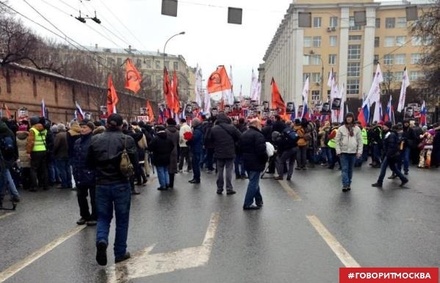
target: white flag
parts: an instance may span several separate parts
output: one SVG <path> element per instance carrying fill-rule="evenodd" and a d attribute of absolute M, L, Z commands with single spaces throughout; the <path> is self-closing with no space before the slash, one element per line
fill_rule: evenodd
<path fill-rule="evenodd" d="M 226 104 L 232 105 L 234 102 L 233 84 L 232 67 L 232 65 L 230 65 L 230 67 L 229 80 L 231 85 L 231 89 L 230 92 L 226 92 L 226 96 L 224 97 Z"/>
<path fill-rule="evenodd" d="M 258 93 L 258 88 L 257 90 L 258 84 L 258 80 L 255 74 L 253 68 L 252 70 L 251 83 L 250 96 L 251 100 L 255 100 L 257 101 L 259 100 Z"/>
<path fill-rule="evenodd" d="M 344 122 L 344 113 L 346 97 L 346 94 L 344 85 L 343 84 L 340 90 L 340 99 L 341 99 L 339 113 L 338 122 L 340 123 Z"/>
<path fill-rule="evenodd" d="M 405 68 L 403 73 L 402 82 L 397 110 L 399 112 L 401 112 L 404 108 L 406 97 L 406 90 L 410 83 L 407 70 L 405 66 Z"/>
<path fill-rule="evenodd" d="M 368 102 L 370 107 L 374 102 L 379 102 L 380 100 L 380 85 L 383 81 L 383 75 L 380 68 L 380 64 L 377 64 L 377 67 L 375 75 L 370 89 L 367 95 L 367 97 L 364 101 L 362 108 L 363 108 Z"/>
<path fill-rule="evenodd" d="M 195 76 L 195 98 L 196 102 L 201 109 L 202 106 L 202 102 L 203 88 L 202 71 L 199 67 L 197 64 L 197 66 Z"/>
<path fill-rule="evenodd" d="M 310 89 L 309 77 L 307 77 L 305 82 L 304 85 L 302 93 L 303 105 L 303 109 L 301 114 L 301 118 L 303 118 L 304 115 L 307 110 L 308 102 L 309 89 Z"/>

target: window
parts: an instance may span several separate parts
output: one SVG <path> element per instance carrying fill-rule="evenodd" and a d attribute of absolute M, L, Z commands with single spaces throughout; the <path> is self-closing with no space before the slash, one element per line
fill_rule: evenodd
<path fill-rule="evenodd" d="M 320 91 L 314 90 L 312 90 L 311 95 L 311 100 L 315 103 L 319 102 L 320 100 Z"/>
<path fill-rule="evenodd" d="M 332 27 L 337 27 L 338 25 L 338 17 L 330 17 L 329 26 Z"/>
<path fill-rule="evenodd" d="M 412 45 L 415 46 L 421 46 L 422 44 L 422 38 L 417 36 L 413 36 L 411 42 L 412 40 Z"/>
<path fill-rule="evenodd" d="M 176 70 L 177 71 L 179 66 L 179 62 L 173 62 L 173 70 Z"/>
<path fill-rule="evenodd" d="M 349 35 L 349 41 L 361 41 L 362 37 L 361 35 Z"/>
<path fill-rule="evenodd" d="M 313 47 L 317 48 L 321 47 L 321 36 L 314 36 L 313 39 Z"/>
<path fill-rule="evenodd" d="M 393 36 L 386 36 L 384 42 L 384 47 L 393 47 L 394 45 L 395 37 Z"/>
<path fill-rule="evenodd" d="M 376 28 L 380 28 L 380 24 L 381 22 L 380 18 L 376 18 L 375 21 L 375 26 Z"/>
<path fill-rule="evenodd" d="M 356 25 L 355 23 L 354 16 L 350 16 L 349 19 L 349 30 L 353 31 L 356 30 L 361 30 L 361 26 Z"/>
<path fill-rule="evenodd" d="M 142 66 L 142 60 L 140 59 L 136 59 L 136 66 L 137 68 L 141 68 Z"/>
<path fill-rule="evenodd" d="M 400 72 L 395 72 L 394 75 L 394 77 L 396 81 L 402 81 L 403 75 L 403 71 L 398 71 Z"/>
<path fill-rule="evenodd" d="M 347 94 L 350 95 L 350 94 L 353 95 L 359 94 L 359 79 L 347 79 Z"/>
<path fill-rule="evenodd" d="M 388 55 L 384 55 L 384 65 L 392 65 L 394 60 L 394 56 L 391 54 L 386 54 Z"/>
<path fill-rule="evenodd" d="M 312 38 L 310 37 L 304 37 L 304 47 L 312 47 Z"/>
<path fill-rule="evenodd" d="M 334 47 L 337 46 L 337 36 L 331 36 L 329 37 L 330 45 L 330 46 Z"/>
<path fill-rule="evenodd" d="M 152 83 L 152 79 L 151 75 L 147 74 L 144 74 L 143 77 L 143 83 L 144 81 L 146 85 L 151 85 Z"/>
<path fill-rule="evenodd" d="M 412 71 L 408 73 L 410 74 L 409 75 L 410 81 L 414 81 L 420 79 L 424 77 L 422 72 L 418 71 Z"/>
<path fill-rule="evenodd" d="M 374 47 L 380 47 L 380 37 L 375 37 L 374 42 Z"/>
<path fill-rule="evenodd" d="M 395 28 L 395 18 L 386 18 L 385 26 L 387 29 L 390 28 Z"/>
<path fill-rule="evenodd" d="M 169 69 L 169 61 L 164 61 L 164 67 L 168 69 Z"/>
<path fill-rule="evenodd" d="M 397 36 L 396 39 L 396 46 L 404 46 L 406 43 L 406 36 Z"/>
<path fill-rule="evenodd" d="M 122 58 L 118 57 L 117 60 L 117 65 L 120 65 L 118 66 L 122 65 Z"/>
<path fill-rule="evenodd" d="M 347 76 L 350 77 L 359 77 L 360 75 L 360 62 L 349 62 L 347 66 Z"/>
<path fill-rule="evenodd" d="M 321 59 L 320 55 L 312 55 L 314 56 L 309 56 L 311 60 L 310 59 L 310 64 L 313 65 L 321 65 Z"/>
<path fill-rule="evenodd" d="M 114 58 L 110 57 L 107 57 L 107 65 L 113 67 L 115 65 L 115 61 Z"/>
<path fill-rule="evenodd" d="M 383 78 L 385 82 L 389 82 L 393 81 L 394 77 L 392 72 L 388 71 L 383 73 Z"/>
<path fill-rule="evenodd" d="M 421 59 L 422 59 L 422 54 L 418 53 L 412 53 L 411 56 L 411 64 L 419 64 Z"/>
<path fill-rule="evenodd" d="M 321 79 L 321 74 L 319 73 L 312 73 L 311 75 L 310 82 L 315 83 L 320 83 Z"/>
<path fill-rule="evenodd" d="M 348 60 L 360 60 L 361 56 L 361 45 L 349 45 L 348 48 Z"/>
<path fill-rule="evenodd" d="M 380 55 L 376 54 L 375 53 L 374 58 L 373 64 L 375 64 L 376 65 L 379 61 L 379 56 Z"/>
<path fill-rule="evenodd" d="M 310 60 L 311 56 L 312 55 L 307 55 L 303 56 L 303 65 L 310 65 L 311 59 Z"/>
<path fill-rule="evenodd" d="M 406 17 L 398 17 L 396 23 L 396 27 L 399 28 L 406 28 L 407 26 L 407 22 Z"/>
<path fill-rule="evenodd" d="M 337 55 L 335 54 L 329 54 L 329 59 L 328 61 L 329 65 L 336 65 Z"/>
<path fill-rule="evenodd" d="M 144 62 L 146 63 L 146 67 L 150 69 L 152 68 L 152 64 L 150 63 L 152 63 L 150 59 L 148 59 Z"/>
<path fill-rule="evenodd" d="M 314 17 L 313 20 L 313 27 L 318 28 L 322 27 L 321 26 L 322 18 L 320 17 Z"/>
<path fill-rule="evenodd" d="M 401 65 L 405 65 L 406 63 L 405 64 L 406 58 L 406 54 L 395 54 L 394 59 L 395 60 L 394 64 Z"/>

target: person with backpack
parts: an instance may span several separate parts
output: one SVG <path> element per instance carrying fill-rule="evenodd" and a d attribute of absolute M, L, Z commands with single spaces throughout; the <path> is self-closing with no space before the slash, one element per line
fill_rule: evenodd
<path fill-rule="evenodd" d="M 14 182 L 10 171 L 13 165 L 18 159 L 18 150 L 14 133 L 12 132 L 4 122 L 0 120 L 0 145 L 1 161 L 0 167 L 1 172 L 0 181 L 0 206 L 2 203 L 6 186 L 8 186 L 11 197 L 11 201 L 16 202 L 20 202 L 20 196 L 18 192 Z"/>
<path fill-rule="evenodd" d="M 288 161 L 287 176 L 286 180 L 290 181 L 292 176 L 295 161 L 298 149 L 297 144 L 298 140 L 298 136 L 294 129 L 289 124 L 283 131 L 282 133 L 274 132 L 272 134 L 273 138 L 274 136 L 273 142 L 277 150 L 276 168 L 278 176 L 273 178 L 276 180 L 283 180 L 284 170 L 287 161 Z"/>
<path fill-rule="evenodd" d="M 306 131 L 300 119 L 295 119 L 294 125 L 294 129 L 298 136 L 297 146 L 298 146 L 297 154 L 296 158 L 297 164 L 296 170 L 305 170 L 308 168 L 306 167 L 307 161 L 307 154 L 308 142 L 306 138 Z"/>

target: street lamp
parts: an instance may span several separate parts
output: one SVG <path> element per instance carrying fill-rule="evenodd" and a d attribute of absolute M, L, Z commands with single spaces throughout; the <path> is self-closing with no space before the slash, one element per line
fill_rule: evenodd
<path fill-rule="evenodd" d="M 315 57 L 319 58 L 321 65 L 321 80 L 320 78 L 321 91 L 322 99 L 324 99 L 324 66 L 322 58 L 320 54 L 315 54 L 312 49 L 310 52 L 310 54 L 304 54 L 304 56 L 311 57 Z"/>
<path fill-rule="evenodd" d="M 171 39 L 179 35 L 184 35 L 185 33 L 185 31 L 182 31 L 182 32 L 172 35 L 171 37 L 167 39 L 164 45 L 163 50 L 163 57 L 164 69 L 165 67 L 165 62 L 166 52 L 165 54 L 167 44 Z"/>

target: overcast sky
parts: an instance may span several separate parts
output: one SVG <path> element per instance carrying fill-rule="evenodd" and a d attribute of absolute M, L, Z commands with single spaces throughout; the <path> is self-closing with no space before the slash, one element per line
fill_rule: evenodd
<path fill-rule="evenodd" d="M 204 80 L 208 77 L 218 65 L 226 65 L 228 73 L 232 64 L 234 89 L 237 96 L 240 85 L 243 85 L 243 95 L 249 96 L 252 68 L 256 72 L 259 65 L 289 5 L 292 0 L 196 0 L 178 1 L 178 16 L 174 17 L 161 15 L 161 0 L 9 0 L 8 4 L 21 13 L 50 30 L 58 34 L 64 34 L 81 45 L 115 48 L 126 48 L 130 45 L 139 50 L 158 51 L 163 52 L 165 41 L 175 34 L 185 30 L 185 35 L 180 35 L 169 41 L 166 47 L 166 53 L 183 55 L 188 65 L 194 67 L 198 64 L 202 69 Z M 242 25 L 227 24 L 227 7 L 236 7 L 243 8 Z M 28 26 L 42 36 L 56 39 L 63 43 L 63 38 L 57 37 L 46 30 L 21 16 L 17 15 Z M 79 16 L 79 10 L 83 17 L 93 17 L 95 12 L 98 18 L 102 21 L 101 26 L 89 19 L 85 25 L 71 16 Z"/>
<path fill-rule="evenodd" d="M 81 45 L 124 49 L 130 45 L 137 50 L 163 52 L 165 41 L 175 34 L 185 30 L 185 35 L 180 35 L 169 41 L 166 47 L 166 53 L 184 56 L 188 65 L 192 67 L 201 66 L 204 80 L 216 69 L 217 65 L 226 65 L 228 73 L 230 64 L 233 69 L 234 92 L 237 96 L 241 84 L 243 88 L 243 96 L 249 96 L 252 68 L 256 72 L 268 47 L 292 0 L 178 0 L 178 17 L 161 15 L 162 0 L 9 0 L 8 4 L 22 14 L 57 34 L 64 35 Z M 237 7 L 243 9 L 242 25 L 227 24 L 227 7 Z M 18 14 L 19 18 L 41 36 L 53 38 L 60 42 L 65 42 L 64 40 Z M 84 25 L 73 17 L 79 16 L 79 10 L 84 18 L 96 15 L 101 21 L 100 25 L 88 19 Z"/>

